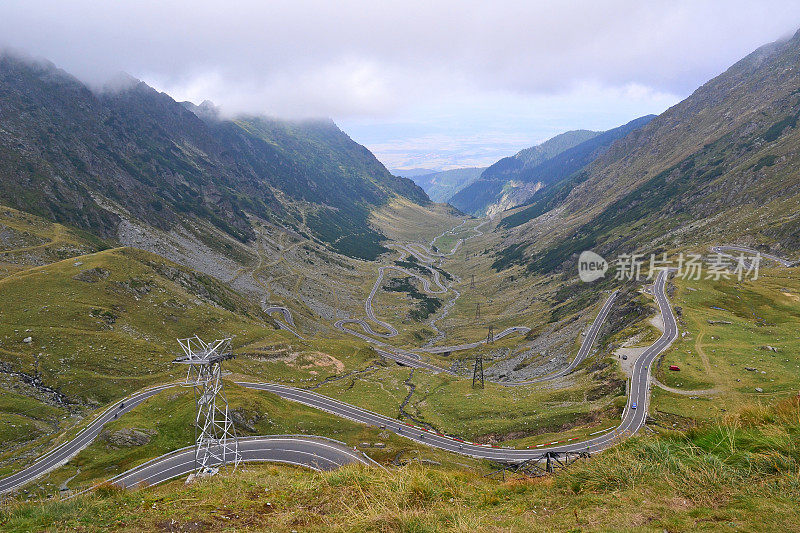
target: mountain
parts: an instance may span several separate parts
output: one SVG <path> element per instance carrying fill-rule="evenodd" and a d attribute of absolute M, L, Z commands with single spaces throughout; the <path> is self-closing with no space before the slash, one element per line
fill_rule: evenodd
<path fill-rule="evenodd" d="M 699 88 L 686 99 L 618 141 L 587 167 L 536 197 L 530 205 L 508 213 L 499 224 L 509 230 L 494 267 L 500 269 L 514 263 L 524 264 L 532 271 L 549 272 L 567 267 L 582 250 L 593 249 L 602 255 L 639 250 L 648 252 L 722 242 L 759 245 L 766 249 L 792 251 L 800 248 L 800 192 L 800 131 L 797 126 L 800 113 L 800 31 L 791 38 L 763 46 Z"/>
<path fill-rule="evenodd" d="M 533 166 L 528 166 L 519 170 L 504 188 L 501 196 L 495 203 L 487 208 L 487 214 L 491 215 L 524 204 L 539 191 L 546 187 L 551 187 L 584 167 L 605 152 L 613 142 L 648 123 L 656 115 L 648 115 L 634 120 L 622 126 L 606 131 Z"/>
<path fill-rule="evenodd" d="M 93 91 L 75 78 L 46 62 L 23 59 L 4 53 L 0 57 L 0 203 L 85 229 L 105 238 L 116 238 L 124 215 L 169 232 L 191 220 L 207 223 L 239 242 L 254 240 L 252 216 L 309 233 L 345 255 L 369 259 L 386 250 L 380 244 L 384 237 L 368 223 L 370 212 L 398 196 L 422 205 L 430 202 L 423 190 L 407 179 L 394 176 L 364 147 L 351 140 L 331 121 L 286 122 L 264 117 L 220 118 L 211 104 L 196 106 L 180 103 L 133 78 L 121 76 L 103 90 Z"/>
<path fill-rule="evenodd" d="M 584 130 L 576 130 L 560 134 L 538 145 L 525 149 L 510 157 L 503 158 L 486 169 L 477 180 L 454 195 L 451 199 L 451 204 L 466 213 L 481 215 L 485 214 L 488 207 L 498 199 L 506 186 L 516 178 L 519 173 L 528 168 L 533 167 L 557 155 L 562 152 L 596 136 L 600 133 Z"/>
<path fill-rule="evenodd" d="M 486 167 L 468 167 L 430 173 L 413 176 L 408 176 L 427 193 L 431 200 L 438 202 L 448 202 L 452 196 L 478 179 Z"/>

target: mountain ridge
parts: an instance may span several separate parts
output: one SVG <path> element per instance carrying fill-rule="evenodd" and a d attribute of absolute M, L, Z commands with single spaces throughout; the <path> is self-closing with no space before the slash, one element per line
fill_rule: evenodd
<path fill-rule="evenodd" d="M 512 227 L 495 267 L 502 268 L 517 261 L 540 273 L 562 269 L 583 249 L 595 249 L 603 255 L 644 246 L 678 247 L 687 243 L 726 240 L 795 250 L 800 244 L 797 234 L 800 224 L 797 207 L 800 181 L 792 169 L 797 163 L 800 135 L 796 127 L 800 114 L 800 31 L 791 38 L 760 47 L 641 128 L 614 143 L 607 151 L 560 189 L 525 208 L 508 214 L 503 227 Z"/>
<path fill-rule="evenodd" d="M 476 215 L 481 215 L 485 213 L 487 208 L 497 199 L 504 189 L 519 171 L 542 162 L 601 133 L 588 130 L 572 130 L 555 136 L 537 145 L 522 150 L 511 156 L 503 158 L 486 168 L 477 180 L 454 195 L 451 199 L 452 205 L 464 212 Z"/>
<path fill-rule="evenodd" d="M 398 195 L 421 204 L 429 202 L 426 194 L 410 180 L 393 176 L 367 149 L 353 141 L 331 121 L 286 122 L 262 117 L 239 117 L 231 121 L 197 111 L 135 79 L 121 80 L 118 90 L 93 91 L 72 76 L 46 61 L 32 62 L 4 52 L 0 56 L 0 118 L 5 128 L 0 134 L 0 173 L 5 177 L 0 192 L 0 199 L 9 205 L 113 238 L 121 219 L 95 201 L 96 194 L 119 205 L 136 218 L 166 230 L 188 217 L 201 218 L 244 243 L 255 238 L 247 213 L 295 227 L 306 226 L 311 233 L 347 255 L 371 258 L 385 250 L 379 244 L 383 237 L 367 223 L 369 211 Z"/>

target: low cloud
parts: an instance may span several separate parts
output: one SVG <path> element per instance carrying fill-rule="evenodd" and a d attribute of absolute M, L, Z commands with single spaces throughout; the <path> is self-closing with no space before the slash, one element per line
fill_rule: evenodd
<path fill-rule="evenodd" d="M 792 32 L 800 25 L 800 5 L 795 1 L 607 1 L 542 2 L 520 1 L 481 2 L 470 0 L 379 2 L 365 0 L 323 1 L 158 1 L 152 0 L 108 2 L 87 1 L 4 0 L 0 5 L 0 45 L 16 47 L 48 59 L 89 83 L 100 84 L 119 71 L 127 72 L 180 99 L 215 101 L 225 113 L 263 113 L 284 117 L 332 117 L 338 121 L 406 122 L 443 101 L 462 101 L 486 111 L 498 102 L 553 96 L 573 94 L 576 86 L 595 87 L 595 95 L 632 89 L 633 96 L 659 102 L 659 95 L 682 97 L 756 47 Z M 465 107 L 439 116 L 454 123 L 467 123 L 473 108 Z"/>

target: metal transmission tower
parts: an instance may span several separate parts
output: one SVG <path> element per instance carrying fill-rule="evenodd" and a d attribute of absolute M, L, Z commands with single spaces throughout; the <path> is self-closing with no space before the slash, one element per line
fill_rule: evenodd
<path fill-rule="evenodd" d="M 472 275 L 471 279 L 471 283 L 470 287 L 473 289 L 475 288 L 475 277 L 473 273 Z"/>
<path fill-rule="evenodd" d="M 176 358 L 172 363 L 188 365 L 185 386 L 193 387 L 196 406 L 195 429 L 195 475 L 214 475 L 219 467 L 231 463 L 236 467 L 241 460 L 238 445 L 238 440 L 233 422 L 229 415 L 229 406 L 224 392 L 222 362 L 234 357 L 231 348 L 231 337 L 207 343 L 197 336 L 178 340 L 186 355 Z"/>
<path fill-rule="evenodd" d="M 495 338 L 494 336 L 494 332 L 493 327 L 491 324 L 488 331 L 486 343 L 489 344 L 493 344 Z"/>
<path fill-rule="evenodd" d="M 476 319 L 480 318 L 480 302 L 476 303 L 476 312 L 475 317 Z"/>
<path fill-rule="evenodd" d="M 472 384 L 473 388 L 484 388 L 484 382 L 483 359 L 482 354 L 477 354 L 476 357 L 473 372 L 473 380 Z"/>

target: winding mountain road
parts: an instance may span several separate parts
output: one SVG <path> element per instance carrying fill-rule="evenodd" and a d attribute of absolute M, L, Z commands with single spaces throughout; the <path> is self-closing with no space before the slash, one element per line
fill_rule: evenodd
<path fill-rule="evenodd" d="M 275 320 L 275 321 L 279 328 L 288 331 L 297 337 L 302 340 L 304 338 L 297 332 L 292 313 L 288 308 L 281 306 L 269 306 L 263 308 L 263 312 L 268 315 L 274 313 L 279 313 L 283 316 L 283 321 L 279 320 Z"/>
<path fill-rule="evenodd" d="M 542 456 L 544 449 L 519 450 L 478 445 L 397 422 L 393 419 L 313 392 L 277 384 L 240 382 L 243 387 L 271 392 L 279 396 L 355 421 L 380 427 L 421 443 L 457 453 L 506 462 L 517 462 Z M 654 284 L 654 292 L 665 326 L 663 335 L 636 360 L 631 379 L 630 393 L 620 426 L 612 433 L 606 433 L 590 440 L 547 447 L 545 451 L 597 451 L 609 446 L 622 434 L 633 434 L 645 424 L 650 384 L 650 368 L 653 362 L 677 337 L 677 326 L 664 291 L 668 271 L 661 271 Z M 354 462 L 368 463 L 369 459 L 344 445 L 319 437 L 278 436 L 241 439 L 240 450 L 244 461 L 276 461 L 324 470 Z M 0 493 L 9 492 L 64 464 L 94 440 L 105 424 L 126 413 L 150 397 L 177 385 L 165 384 L 139 392 L 106 409 L 72 439 L 45 454 L 32 465 L 0 481 Z M 441 282 L 438 271 L 426 265 L 438 290 L 432 289 L 430 281 L 407 269 L 388 265 L 379 268 L 379 275 L 365 304 L 365 310 L 369 319 L 385 328 L 389 333 L 377 334 L 364 320 L 345 320 L 336 322 L 336 327 L 376 344 L 378 353 L 412 367 L 425 368 L 434 372 L 455 373 L 421 360 L 417 354 L 394 347 L 343 326 L 349 323 L 359 324 L 367 334 L 386 337 L 397 335 L 397 330 L 390 325 L 377 319 L 371 306 L 386 270 L 395 269 L 419 279 L 425 291 L 437 294 L 447 292 L 448 288 Z M 123 486 L 148 486 L 194 471 L 194 447 L 189 447 L 152 460 L 112 479 L 113 483 Z M 617 296 L 617 290 L 610 295 L 587 332 L 575 358 L 568 366 L 557 372 L 534 380 L 515 382 L 499 382 L 503 385 L 515 386 L 542 382 L 567 375 L 585 360 Z M 473 348 L 485 341 L 454 346 L 426 348 L 420 350 L 434 353 Z M 265 309 L 266 313 L 280 312 L 288 329 L 294 326 L 292 315 L 288 308 L 275 306 Z M 509 327 L 494 338 L 500 338 L 509 334 L 529 331 L 525 326 Z M 422 260 L 435 261 L 416 250 L 403 248 Z"/>
<path fill-rule="evenodd" d="M 367 465 L 377 464 L 362 453 L 354 450 L 343 443 L 322 437 L 291 435 L 293 436 L 269 436 L 247 437 L 239 439 L 239 450 L 242 462 L 271 462 L 289 464 L 326 472 L 348 464 L 359 463 Z M 177 477 L 189 474 L 195 471 L 195 450 L 194 445 L 169 453 L 138 466 L 109 480 L 112 484 L 125 488 L 140 488 L 152 486 Z"/>
<path fill-rule="evenodd" d="M 753 255 L 759 254 L 762 257 L 775 262 L 784 267 L 791 267 L 797 264 L 795 262 L 789 261 L 780 257 L 751 248 L 740 246 L 727 245 L 725 246 L 714 246 L 710 248 L 713 252 L 729 256 L 731 256 L 730 252 L 734 252 L 747 253 Z"/>
<path fill-rule="evenodd" d="M 445 307 L 445 313 L 453 306 L 460 293 L 442 283 L 440 272 L 427 264 L 419 265 L 426 268 L 431 274 L 434 283 L 439 289 L 433 289 L 431 281 L 417 273 L 396 265 L 385 265 L 378 268 L 378 275 L 366 300 L 364 306 L 367 319 L 381 327 L 385 332 L 375 331 L 367 320 L 358 318 L 340 319 L 333 326 L 340 331 L 357 337 L 379 347 L 376 351 L 382 356 L 391 358 L 404 365 L 426 369 L 439 373 L 455 374 L 450 370 L 422 361 L 416 352 L 433 353 L 443 353 L 474 348 L 486 343 L 487 339 L 451 346 L 425 346 L 412 350 L 407 350 L 395 347 L 380 339 L 388 339 L 396 336 L 400 333 L 393 325 L 378 318 L 375 313 L 373 304 L 375 296 L 381 287 L 386 271 L 391 270 L 399 271 L 420 281 L 425 292 L 429 294 L 444 294 L 451 290 L 457 294 Z M 416 248 L 425 248 L 420 244 L 395 245 L 398 249 L 417 258 L 420 262 L 433 264 L 436 260 L 433 253 L 425 249 L 422 253 Z M 525 326 L 511 326 L 494 336 L 494 341 L 515 333 L 524 334 L 531 330 Z M 358 325 L 364 333 L 350 329 L 347 325 Z M 483 234 L 478 230 L 485 222 L 472 229 L 479 235 Z M 448 254 L 435 254 L 443 258 L 455 252 L 456 247 Z M 465 223 L 463 223 L 448 231 L 453 231 Z M 430 325 L 438 330 L 433 320 Z M 404 259 L 405 255 L 401 255 L 400 260 Z M 459 243 L 465 240 L 460 238 Z"/>
<path fill-rule="evenodd" d="M 53 449 L 41 457 L 33 465 L 0 480 L 0 494 L 11 491 L 35 479 L 64 464 L 86 447 L 92 443 L 105 425 L 131 410 L 152 396 L 162 391 L 177 386 L 174 384 L 166 384 L 141 391 L 113 405 L 104 411 L 85 427 L 77 433 L 77 435 L 67 442 Z"/>
<path fill-rule="evenodd" d="M 664 270 L 657 277 L 654 284 L 654 293 L 665 327 L 661 337 L 638 357 L 632 370 L 630 392 L 620 425 L 612 431 L 590 439 L 549 446 L 540 446 L 530 449 L 516 449 L 479 445 L 405 424 L 391 418 L 309 391 L 272 383 L 261 383 L 239 382 L 244 387 L 270 392 L 287 399 L 357 422 L 379 427 L 420 443 L 445 450 L 478 458 L 511 463 L 542 458 L 546 452 L 597 452 L 614 445 L 621 437 L 635 434 L 646 422 L 649 401 L 650 369 L 656 358 L 672 344 L 678 335 L 677 323 L 665 293 L 665 287 L 668 271 Z M 608 302 L 604 309 L 606 315 L 610 306 Z"/>
<path fill-rule="evenodd" d="M 598 451 L 613 445 L 620 436 L 635 434 L 645 424 L 649 399 L 650 369 L 653 362 L 677 337 L 677 324 L 664 291 L 668 271 L 662 271 L 655 281 L 654 292 L 665 326 L 663 335 L 639 357 L 634 365 L 628 402 L 624 410 L 621 423 L 616 430 L 588 440 L 531 449 L 511 449 L 476 444 L 401 423 L 394 419 L 309 391 L 272 383 L 237 382 L 241 386 L 273 393 L 279 396 L 347 419 L 381 428 L 426 445 L 474 457 L 512 463 L 541 458 L 545 452 Z M 340 443 L 332 443 L 320 437 L 285 436 L 281 437 L 257 437 L 242 439 L 240 447 L 244 461 L 276 461 L 324 470 L 355 462 L 369 463 L 370 459 L 356 453 Z M 12 491 L 63 464 L 94 440 L 105 424 L 117 418 L 153 395 L 177 385 L 167 384 L 140 392 L 107 409 L 71 440 L 44 455 L 32 465 L 0 481 L 0 493 Z M 194 471 L 194 447 L 188 447 L 152 460 L 109 480 L 123 487 L 148 486 Z M 588 332 L 577 357 L 569 367 L 556 374 L 566 373 L 578 365 L 585 358 L 617 294 L 613 292 Z"/>
<path fill-rule="evenodd" d="M 575 357 L 569 365 L 554 373 L 524 382 L 516 382 L 522 384 L 537 383 L 551 380 L 568 375 L 588 357 L 589 353 L 619 293 L 617 289 L 611 293 L 587 332 Z"/>

